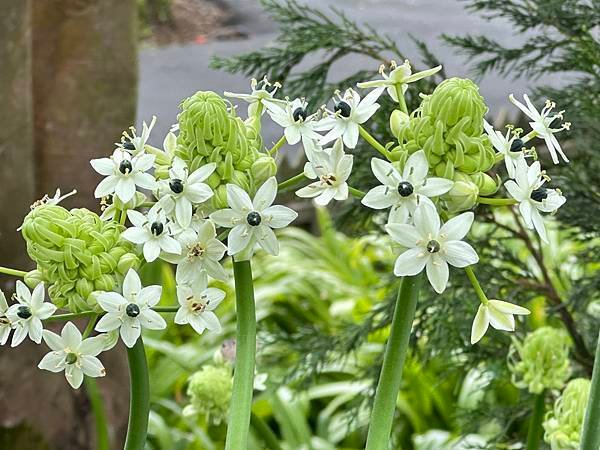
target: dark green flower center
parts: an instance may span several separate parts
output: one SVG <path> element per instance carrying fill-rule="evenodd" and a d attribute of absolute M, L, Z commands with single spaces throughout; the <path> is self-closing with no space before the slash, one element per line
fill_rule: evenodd
<path fill-rule="evenodd" d="M 414 191 L 412 184 L 406 181 L 401 181 L 403 182 L 400 182 L 397 189 L 399 194 L 403 197 L 407 197 L 411 195 Z"/>
<path fill-rule="evenodd" d="M 70 365 L 76 363 L 78 359 L 78 358 L 77 354 L 70 352 L 71 353 L 67 353 L 66 357 L 65 362 Z"/>
<path fill-rule="evenodd" d="M 135 145 L 128 139 L 124 139 L 126 140 L 122 143 L 122 147 L 126 150 L 130 150 L 129 151 L 135 150 Z"/>
<path fill-rule="evenodd" d="M 136 317 L 140 314 L 140 310 L 138 305 L 134 303 L 131 303 L 127 305 L 126 310 L 126 314 L 130 317 L 134 318 Z"/>
<path fill-rule="evenodd" d="M 20 318 L 25 320 L 31 317 L 32 315 L 31 309 L 27 306 L 22 305 L 18 307 L 17 312 L 17 316 Z"/>
<path fill-rule="evenodd" d="M 441 247 L 439 242 L 435 240 L 430 240 L 427 244 L 426 248 L 428 253 L 436 253 L 440 251 Z"/>
<path fill-rule="evenodd" d="M 153 222 L 151 226 L 151 232 L 154 236 L 158 236 L 162 234 L 164 230 L 164 226 L 161 222 L 155 221 L 157 222 Z"/>
<path fill-rule="evenodd" d="M 247 214 L 247 221 L 249 225 L 254 226 L 259 226 L 262 220 L 261 216 L 258 212 L 254 211 L 251 212 Z"/>
<path fill-rule="evenodd" d="M 515 152 L 521 151 L 524 146 L 524 142 L 520 139 L 516 138 L 512 143 L 510 149 L 510 151 Z"/>
<path fill-rule="evenodd" d="M 294 110 L 292 115 L 295 122 L 304 121 L 307 117 L 307 110 L 301 107 L 299 107 Z"/>
<path fill-rule="evenodd" d="M 121 173 L 126 174 L 131 173 L 132 169 L 132 166 L 131 161 L 127 160 L 122 160 L 119 166 L 119 170 Z"/>
<path fill-rule="evenodd" d="M 184 188 L 182 180 L 180 179 L 175 178 L 175 179 L 170 180 L 169 185 L 170 189 L 175 193 L 178 194 L 182 192 Z"/>
<path fill-rule="evenodd" d="M 339 101 L 334 107 L 334 111 L 339 113 L 342 117 L 350 117 L 351 113 L 351 107 L 348 103 L 344 101 Z"/>
<path fill-rule="evenodd" d="M 548 193 L 546 188 L 540 187 L 540 188 L 533 190 L 530 196 L 530 198 L 534 200 L 534 201 L 541 202 L 548 197 Z"/>

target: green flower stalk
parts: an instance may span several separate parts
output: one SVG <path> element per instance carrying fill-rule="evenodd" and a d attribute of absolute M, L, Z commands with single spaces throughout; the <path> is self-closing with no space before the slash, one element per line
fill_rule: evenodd
<path fill-rule="evenodd" d="M 131 244 L 120 238 L 124 227 L 113 221 L 104 221 L 96 214 L 86 209 L 74 209 L 69 211 L 59 205 L 48 204 L 35 207 L 25 218 L 22 227 L 22 235 L 26 241 L 28 254 L 37 265 L 37 269 L 29 273 L 24 279 L 32 286 L 43 280 L 47 284 L 49 296 L 58 307 L 66 308 L 73 312 L 87 311 L 96 307 L 96 302 L 92 293 L 96 291 L 111 291 L 118 283 L 129 269 L 139 265 L 139 259 L 133 252 Z"/>
<path fill-rule="evenodd" d="M 561 396 L 555 403 L 553 410 L 548 413 L 543 425 L 545 430 L 544 439 L 550 445 L 552 450 L 578 450 L 580 446 L 581 433 L 585 412 L 589 397 L 591 382 L 587 379 L 580 378 L 572 380 L 568 383 Z M 594 450 L 590 447 L 582 447 L 583 450 Z"/>
<path fill-rule="evenodd" d="M 571 341 L 567 333 L 563 330 L 550 327 L 542 327 L 528 334 L 522 343 L 514 339 L 509 354 L 509 368 L 512 374 L 512 380 L 514 385 L 520 388 L 529 390 L 531 394 L 539 394 L 546 390 L 563 388 L 571 373 L 569 358 L 569 350 L 571 346 Z"/>
<path fill-rule="evenodd" d="M 495 164 L 495 153 L 489 140 L 483 129 L 483 120 L 488 109 L 476 85 L 469 79 L 450 78 L 440 83 L 431 95 L 425 96 L 419 108 L 410 115 L 409 119 L 400 113 L 391 116 L 391 127 L 398 140 L 398 145 L 392 151 L 392 159 L 398 161 L 402 166 L 410 154 L 420 150 L 424 150 L 432 172 L 436 176 L 451 179 L 460 183 L 458 188 L 445 196 L 450 210 L 456 211 L 468 209 L 475 205 L 477 195 L 491 195 L 498 189 L 497 181 L 485 173 Z"/>
<path fill-rule="evenodd" d="M 217 425 L 226 419 L 233 388 L 233 379 L 230 367 L 225 365 L 220 366 L 206 365 L 202 369 L 190 376 L 187 393 L 190 398 L 190 404 L 184 408 L 183 414 L 187 416 L 191 415 L 202 414 L 206 415 L 209 422 Z"/>

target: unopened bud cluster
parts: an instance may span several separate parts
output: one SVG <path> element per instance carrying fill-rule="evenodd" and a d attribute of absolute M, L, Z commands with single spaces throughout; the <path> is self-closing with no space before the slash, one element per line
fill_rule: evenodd
<path fill-rule="evenodd" d="M 49 296 L 58 307 L 65 307 L 73 312 L 86 311 L 96 306 L 96 301 L 91 294 L 95 291 L 112 291 L 117 287 L 119 282 L 128 270 L 139 265 L 139 259 L 132 251 L 132 244 L 120 238 L 124 227 L 113 221 L 103 221 L 94 213 L 86 209 L 74 209 L 70 211 L 58 205 L 47 204 L 34 208 L 25 218 L 22 228 L 22 235 L 26 241 L 28 254 L 37 265 L 37 269 L 29 273 L 25 280 L 31 287 L 43 280 L 48 287 Z"/>

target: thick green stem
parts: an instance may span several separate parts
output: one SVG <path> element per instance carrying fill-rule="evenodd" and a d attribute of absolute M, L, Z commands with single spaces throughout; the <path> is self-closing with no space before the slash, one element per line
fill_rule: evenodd
<path fill-rule="evenodd" d="M 375 396 L 366 445 L 366 450 L 388 450 L 389 442 L 396 404 L 401 384 L 402 372 L 408 349 L 412 325 L 415 314 L 421 275 L 409 277 L 404 277 L 400 286 L 389 336 L 385 352 L 383 364 Z"/>
<path fill-rule="evenodd" d="M 235 283 L 237 322 L 235 367 L 232 396 L 229 413 L 229 419 L 225 450 L 239 450 L 246 449 L 251 413 L 255 365 L 256 341 L 256 321 L 252 274 L 250 261 L 233 261 Z"/>
<path fill-rule="evenodd" d="M 539 448 L 542 436 L 542 426 L 545 410 L 545 391 L 536 396 L 533 411 L 530 419 L 527 440 L 526 450 L 538 450 Z"/>
<path fill-rule="evenodd" d="M 370 135 L 366 129 L 359 125 L 359 133 L 362 138 L 387 159 L 390 160 L 390 152 L 372 136 Z"/>
<path fill-rule="evenodd" d="M 267 449 L 272 450 L 282 450 L 277 437 L 271 429 L 260 417 L 253 413 L 251 415 L 251 424 L 259 438 L 262 439 Z"/>
<path fill-rule="evenodd" d="M 600 337 L 599 335 L 596 351 L 592 376 L 590 395 L 586 411 L 582 433 L 581 450 L 596 450 L 600 448 Z"/>
<path fill-rule="evenodd" d="M 0 267 L 0 273 L 2 273 L 7 275 L 19 277 L 23 278 L 27 273 L 27 272 L 19 270 L 4 267 Z"/>
<path fill-rule="evenodd" d="M 477 196 L 477 202 L 481 204 L 485 204 L 495 206 L 507 206 L 514 205 L 518 203 L 519 202 L 514 199 L 510 198 L 491 198 L 481 197 Z"/>
<path fill-rule="evenodd" d="M 107 417 L 106 416 L 102 396 L 95 379 L 85 376 L 85 386 L 92 409 L 93 416 L 94 416 L 96 435 L 96 450 L 110 450 L 110 442 Z"/>
<path fill-rule="evenodd" d="M 405 113 L 408 114 L 408 110 L 406 102 L 400 85 L 396 83 L 395 87 L 397 96 L 398 97 L 399 109 Z"/>
<path fill-rule="evenodd" d="M 278 184 L 278 192 L 281 193 L 288 189 L 288 188 L 296 186 L 297 184 L 306 179 L 306 177 L 303 172 L 299 174 L 294 176 Z"/>
<path fill-rule="evenodd" d="M 142 338 L 140 337 L 134 346 L 127 350 L 130 373 L 130 406 L 128 427 L 126 441 L 124 446 L 124 450 L 143 450 L 145 446 L 147 433 L 150 403 L 149 398 L 149 379 L 147 362 Z"/>

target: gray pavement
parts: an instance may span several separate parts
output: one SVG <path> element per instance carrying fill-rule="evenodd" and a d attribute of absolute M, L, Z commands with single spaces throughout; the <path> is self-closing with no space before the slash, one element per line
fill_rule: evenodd
<path fill-rule="evenodd" d="M 256 0 L 220 0 L 227 2 L 236 12 L 236 26 L 249 37 L 243 39 L 211 41 L 201 45 L 194 43 L 157 48 L 143 48 L 140 55 L 140 76 L 138 110 L 138 124 L 156 114 L 159 118 L 151 143 L 160 144 L 170 125 L 175 122 L 180 100 L 199 90 L 246 92 L 249 88 L 249 81 L 245 77 L 213 70 L 208 67 L 212 55 L 228 56 L 246 52 L 260 47 L 273 41 L 277 33 L 277 28 L 262 11 Z M 399 48 L 405 51 L 409 58 L 417 55 L 414 47 L 410 42 L 409 33 L 425 41 L 444 64 L 448 76 L 469 76 L 469 69 L 463 57 L 441 42 L 439 37 L 442 33 L 457 34 L 470 33 L 477 34 L 484 33 L 505 44 L 519 46 L 519 38 L 515 36 L 510 23 L 496 20 L 491 24 L 465 10 L 463 1 L 455 0 L 303 0 L 308 4 L 324 9 L 333 6 L 343 10 L 351 19 L 368 24 L 389 35 L 398 42 Z M 532 80 L 521 79 L 513 81 L 490 75 L 480 81 L 481 91 L 491 108 L 509 107 L 506 97 L 511 92 L 518 94 L 530 91 L 533 84 Z M 372 67 L 378 63 L 359 56 L 352 56 L 333 67 L 332 77 L 342 77 L 350 70 Z M 278 138 L 276 129 L 270 126 L 266 131 L 265 142 Z"/>

